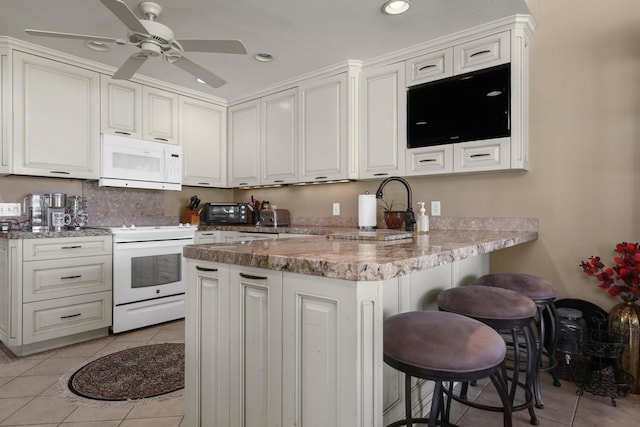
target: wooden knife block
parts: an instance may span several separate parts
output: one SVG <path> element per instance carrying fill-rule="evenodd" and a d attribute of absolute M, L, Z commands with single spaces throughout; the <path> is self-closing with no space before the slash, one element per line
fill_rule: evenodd
<path fill-rule="evenodd" d="M 180 222 L 184 224 L 188 223 L 192 225 L 196 225 L 196 226 L 200 224 L 200 217 L 197 209 L 191 209 L 187 208 L 183 214 L 181 218 Z"/>

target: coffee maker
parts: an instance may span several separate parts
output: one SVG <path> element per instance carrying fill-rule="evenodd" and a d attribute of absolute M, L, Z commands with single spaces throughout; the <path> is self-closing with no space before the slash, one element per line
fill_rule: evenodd
<path fill-rule="evenodd" d="M 23 209 L 29 220 L 32 232 L 37 232 L 48 231 L 49 227 L 49 194 L 29 194 L 24 198 Z"/>

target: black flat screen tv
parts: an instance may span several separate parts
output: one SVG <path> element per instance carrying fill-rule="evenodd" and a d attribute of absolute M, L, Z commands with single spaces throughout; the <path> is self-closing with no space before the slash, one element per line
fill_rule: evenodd
<path fill-rule="evenodd" d="M 428 83 L 410 88 L 407 93 L 407 148 L 414 148 L 469 141 L 506 137 L 510 137 L 510 64 L 506 64 Z"/>

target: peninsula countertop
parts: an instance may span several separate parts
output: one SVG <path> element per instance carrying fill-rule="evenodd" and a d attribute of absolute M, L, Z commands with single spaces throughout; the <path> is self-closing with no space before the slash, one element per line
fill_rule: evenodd
<path fill-rule="evenodd" d="M 368 281 L 383 280 L 449 263 L 480 254 L 484 254 L 536 240 L 538 236 L 537 226 L 535 230 L 481 230 L 437 229 L 425 234 L 412 234 L 411 238 L 392 240 L 357 240 L 352 237 L 338 238 L 333 234 L 288 239 L 260 240 L 228 244 L 205 244 L 185 246 L 183 253 L 186 258 L 198 260 L 240 265 L 355 281 Z"/>

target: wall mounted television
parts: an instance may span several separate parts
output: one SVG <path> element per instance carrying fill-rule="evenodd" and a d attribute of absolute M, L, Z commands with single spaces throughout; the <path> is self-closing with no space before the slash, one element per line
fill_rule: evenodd
<path fill-rule="evenodd" d="M 510 94 L 511 90 L 510 77 L 510 64 L 502 65 L 440 80 L 409 88 L 407 95 L 407 148 L 414 148 L 469 141 L 506 137 L 510 137 Z"/>

